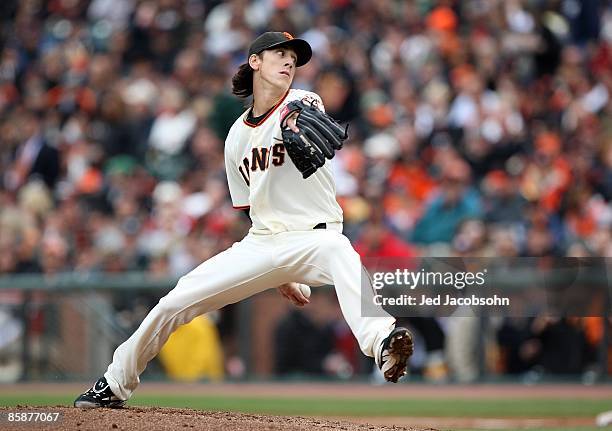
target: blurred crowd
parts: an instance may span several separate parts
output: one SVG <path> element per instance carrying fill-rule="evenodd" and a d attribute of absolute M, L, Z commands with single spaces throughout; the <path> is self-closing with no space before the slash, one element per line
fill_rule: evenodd
<path fill-rule="evenodd" d="M 457 0 L 371 1 L 349 0 L 232 0 L 224 2 L 201 0 L 3 0 L 0 7 L 0 273 L 29 273 L 146 271 L 152 277 L 179 276 L 243 237 L 249 226 L 243 215 L 231 207 L 223 164 L 223 142 L 229 127 L 246 106 L 230 94 L 230 78 L 244 60 L 248 44 L 264 30 L 282 30 L 306 39 L 313 47 L 313 61 L 298 70 L 294 87 L 317 91 L 331 116 L 350 124 L 350 140 L 333 161 L 339 199 L 345 214 L 345 231 L 362 256 L 612 256 L 612 3 L 608 0 Z"/>

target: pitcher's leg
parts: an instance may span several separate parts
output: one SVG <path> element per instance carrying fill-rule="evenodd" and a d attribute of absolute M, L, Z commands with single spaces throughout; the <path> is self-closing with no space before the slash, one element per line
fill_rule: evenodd
<path fill-rule="evenodd" d="M 369 288 L 369 278 L 362 267 L 359 255 L 355 252 L 347 238 L 339 232 L 327 230 L 310 232 L 305 232 L 300 240 L 294 242 L 298 247 L 294 246 L 295 254 L 298 258 L 298 264 L 305 272 L 304 282 L 334 284 L 342 313 L 357 340 L 363 353 L 371 357 L 377 357 L 383 341 L 395 327 L 395 318 L 380 310 L 380 317 L 363 316 L 361 312 L 362 291 L 367 294 Z"/>
<path fill-rule="evenodd" d="M 235 302 L 281 283 L 271 264 L 270 253 L 262 241 L 254 240 L 249 236 L 239 243 L 208 260 L 180 279 L 175 288 L 164 297 L 159 302 L 150 312 L 133 335 L 114 351 L 113 361 L 104 375 L 114 393 L 122 399 L 128 399 L 139 383 L 139 376 L 144 370 L 148 362 L 155 357 L 172 332 L 180 325 L 187 323 L 197 316 Z"/>
<path fill-rule="evenodd" d="M 395 327 L 395 319 L 381 309 L 377 310 L 378 317 L 367 316 L 361 311 L 370 307 L 362 307 L 362 301 L 371 301 L 374 295 L 369 276 L 362 268 L 359 257 L 346 237 L 340 233 L 332 230 L 304 232 L 289 250 L 295 258 L 297 272 L 303 269 L 307 272 L 302 280 L 334 284 L 344 317 L 358 341 L 362 352 L 368 356 L 373 356 L 386 381 L 395 382 L 406 374 L 408 361 L 413 352 L 413 337 L 406 328 Z"/>
<path fill-rule="evenodd" d="M 362 300 L 368 300 L 362 295 L 367 295 L 372 292 L 372 287 L 368 276 L 361 264 L 360 258 L 344 235 L 331 231 L 327 237 L 334 238 L 328 245 L 323 247 L 323 254 L 326 255 L 327 267 L 333 281 L 341 308 L 344 316 L 356 337 L 363 353 L 368 356 L 377 357 L 383 341 L 395 327 L 395 318 L 382 311 L 387 316 L 362 316 Z"/>

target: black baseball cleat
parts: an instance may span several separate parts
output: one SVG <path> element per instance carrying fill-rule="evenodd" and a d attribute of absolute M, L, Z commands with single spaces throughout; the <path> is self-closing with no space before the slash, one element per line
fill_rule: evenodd
<path fill-rule="evenodd" d="M 74 402 L 74 407 L 81 408 L 120 408 L 124 406 L 125 401 L 118 398 L 112 391 L 105 377 L 101 377 L 96 382 L 93 387 L 78 397 Z"/>
<path fill-rule="evenodd" d="M 398 379 L 407 374 L 407 366 L 408 360 L 413 352 L 413 341 L 412 334 L 406 328 L 400 327 L 396 327 L 383 342 L 378 363 L 386 381 L 397 383 Z"/>

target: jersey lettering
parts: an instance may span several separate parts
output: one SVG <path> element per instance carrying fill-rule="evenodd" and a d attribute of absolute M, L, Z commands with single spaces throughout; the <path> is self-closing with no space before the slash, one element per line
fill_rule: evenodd
<path fill-rule="evenodd" d="M 252 160 L 251 167 L 252 171 L 256 171 L 258 167 L 261 171 L 265 171 L 267 168 L 267 160 L 269 156 L 269 149 L 264 147 L 258 147 L 252 149 Z"/>
<path fill-rule="evenodd" d="M 242 164 L 238 168 L 238 169 L 246 184 L 250 187 L 250 172 L 258 169 L 262 171 L 262 172 L 266 170 L 270 167 L 270 161 L 272 158 L 272 164 L 277 167 L 283 165 L 285 160 L 285 150 L 283 144 L 275 144 L 272 148 L 258 147 L 252 149 L 251 158 L 247 157 L 244 158 Z"/>
<path fill-rule="evenodd" d="M 283 144 L 275 144 L 272 150 L 272 162 L 274 166 L 280 166 L 284 164 L 285 156 L 285 149 Z"/>
<path fill-rule="evenodd" d="M 250 176 L 249 163 L 249 159 L 245 157 L 243 160 L 243 166 L 239 166 L 238 170 L 241 174 L 247 185 L 248 186 L 250 186 Z M 243 169 L 244 166 L 244 171 Z"/>

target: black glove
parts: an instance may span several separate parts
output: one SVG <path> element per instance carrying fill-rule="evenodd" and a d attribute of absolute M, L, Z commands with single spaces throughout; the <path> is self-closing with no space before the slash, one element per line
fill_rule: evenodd
<path fill-rule="evenodd" d="M 317 108 L 315 103 L 310 104 L 300 100 L 289 102 L 283 110 L 281 122 L 282 136 L 283 143 L 288 154 L 294 164 L 306 179 L 325 163 L 325 159 L 333 159 L 335 151 L 341 149 L 344 141 L 348 138 L 348 125 L 344 128 L 330 116 Z M 287 125 L 287 119 L 293 112 L 299 112 L 296 123 L 300 133 L 293 132 Z"/>

